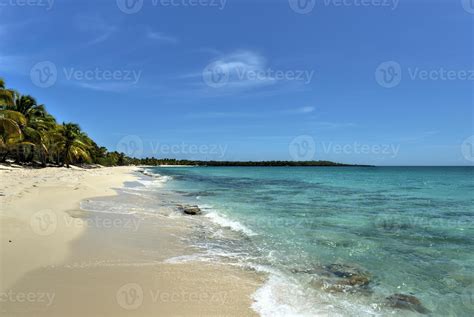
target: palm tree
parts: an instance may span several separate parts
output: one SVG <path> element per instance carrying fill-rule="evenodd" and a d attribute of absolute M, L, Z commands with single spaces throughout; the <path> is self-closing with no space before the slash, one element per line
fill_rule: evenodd
<path fill-rule="evenodd" d="M 6 86 L 4 81 L 1 77 L 0 80 L 0 107 L 8 106 L 13 104 L 14 102 L 14 91 L 12 90 L 6 89 Z"/>
<path fill-rule="evenodd" d="M 90 144 L 89 139 L 86 134 L 81 131 L 79 125 L 72 123 L 63 123 L 62 127 L 60 144 L 57 144 L 63 148 L 62 155 L 62 165 L 66 165 L 69 169 L 69 164 L 77 161 L 81 161 L 90 162 L 90 156 L 89 152 Z"/>
<path fill-rule="evenodd" d="M 3 162 L 5 161 L 9 153 L 11 153 L 14 149 L 18 149 L 18 145 L 19 146 L 33 145 L 29 142 L 24 142 L 24 137 L 23 130 L 27 123 L 27 120 L 24 115 L 16 111 L 8 110 L 0 110 L 0 148 L 4 153 L 0 160 Z"/>
<path fill-rule="evenodd" d="M 25 117 L 27 122 L 22 127 L 23 139 L 28 142 L 18 145 L 18 154 L 23 156 L 18 159 L 24 159 L 27 161 L 31 161 L 35 158 L 35 154 L 38 154 L 43 166 L 46 165 L 46 159 L 48 155 L 47 138 L 50 130 L 56 126 L 56 122 L 53 116 L 47 113 L 44 105 L 39 105 L 34 98 L 28 95 L 22 95 L 18 93 L 13 93 L 13 103 L 5 106 L 6 109 L 20 113 Z"/>

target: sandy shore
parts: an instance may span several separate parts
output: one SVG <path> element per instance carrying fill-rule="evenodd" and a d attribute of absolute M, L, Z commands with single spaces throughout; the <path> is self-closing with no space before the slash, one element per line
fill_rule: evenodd
<path fill-rule="evenodd" d="M 218 316 L 253 316 L 251 296 L 261 283 L 261 278 L 252 272 L 247 272 L 231 266 L 201 262 L 169 263 L 167 259 L 191 253 L 189 247 L 183 244 L 181 237 L 192 232 L 177 218 L 156 217 L 144 220 L 130 215 L 123 215 L 85 212 L 79 208 L 80 202 L 91 197 L 112 196 L 125 183 L 137 179 L 136 167 L 119 167 L 88 170 L 58 168 L 36 169 L 0 169 L 0 249 L 0 316 Z"/>

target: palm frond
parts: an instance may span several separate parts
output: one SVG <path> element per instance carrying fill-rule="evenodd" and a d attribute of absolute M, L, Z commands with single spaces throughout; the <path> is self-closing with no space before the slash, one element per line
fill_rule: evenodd
<path fill-rule="evenodd" d="M 27 124 L 27 120 L 24 115 L 19 112 L 11 110 L 0 110 L 0 118 L 10 119 L 14 121 L 19 125 L 21 126 L 25 126 Z"/>

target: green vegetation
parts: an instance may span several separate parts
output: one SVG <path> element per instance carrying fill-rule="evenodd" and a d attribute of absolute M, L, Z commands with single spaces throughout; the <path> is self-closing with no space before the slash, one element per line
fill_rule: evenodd
<path fill-rule="evenodd" d="M 146 158 L 141 159 L 130 159 L 130 163 L 137 165 L 149 165 L 153 166 L 162 165 L 178 165 L 201 166 L 205 166 L 222 167 L 226 166 L 233 167 L 239 166 L 256 167 L 261 167 L 268 166 L 266 167 L 291 166 L 302 166 L 300 167 L 309 166 L 354 166 L 350 165 L 344 164 L 327 161 L 206 161 L 184 160 L 168 159 Z"/>
<path fill-rule="evenodd" d="M 34 98 L 28 95 L 23 95 L 16 91 L 7 88 L 4 81 L 0 78 L 0 162 L 4 162 L 8 159 L 20 164 L 47 166 L 68 166 L 72 164 L 100 164 L 106 166 L 125 165 L 130 163 L 123 153 L 113 152 L 108 152 L 105 147 L 99 147 L 86 133 L 82 131 L 79 125 L 74 123 L 68 123 L 58 124 L 55 118 L 48 113 L 44 105 L 39 105 Z"/>
<path fill-rule="evenodd" d="M 110 152 L 104 147 L 99 146 L 75 123 L 65 123 L 59 124 L 53 116 L 48 113 L 44 105 L 38 104 L 34 98 L 28 95 L 22 95 L 16 91 L 6 87 L 4 82 L 0 77 L 0 164 L 12 159 L 17 164 L 37 166 L 63 166 L 91 164 L 97 164 L 105 166 L 134 165 L 181 165 L 204 166 L 349 166 L 344 164 L 340 164 L 327 161 L 309 161 L 305 162 L 285 161 L 250 162 L 220 161 L 200 161 L 150 158 L 130 158 L 119 152 Z"/>

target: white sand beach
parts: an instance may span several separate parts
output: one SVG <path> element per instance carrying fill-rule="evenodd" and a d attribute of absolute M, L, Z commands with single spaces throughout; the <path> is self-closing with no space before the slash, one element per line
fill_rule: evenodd
<path fill-rule="evenodd" d="M 239 316 L 251 316 L 256 314 L 251 308 L 252 295 L 261 283 L 261 278 L 257 274 L 221 264 L 199 262 L 171 263 L 165 259 L 185 255 L 187 247 L 179 238 L 188 232 L 179 219 L 168 219 L 164 217 L 147 222 L 139 222 L 129 215 L 98 214 L 93 217 L 79 208 L 81 201 L 93 197 L 114 195 L 124 182 L 136 180 L 136 167 L 122 167 L 91 169 L 67 168 L 32 169 L 3 167 L 0 171 L 0 233 L 1 239 L 0 260 L 0 316 L 196 316 L 200 315 Z"/>

